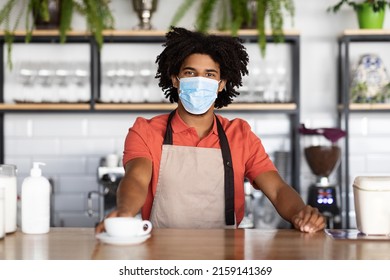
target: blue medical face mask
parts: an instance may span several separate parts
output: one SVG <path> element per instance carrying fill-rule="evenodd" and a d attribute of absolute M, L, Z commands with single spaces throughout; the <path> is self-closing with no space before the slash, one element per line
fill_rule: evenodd
<path fill-rule="evenodd" d="M 186 111 L 192 114 L 198 115 L 203 114 L 208 110 L 217 98 L 217 94 L 219 83 L 219 81 L 207 78 L 201 77 L 190 77 L 178 79 L 180 83 L 179 88 L 179 97 Z"/>

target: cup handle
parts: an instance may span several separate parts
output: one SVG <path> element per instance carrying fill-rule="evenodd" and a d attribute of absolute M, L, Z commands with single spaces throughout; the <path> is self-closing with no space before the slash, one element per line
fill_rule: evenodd
<path fill-rule="evenodd" d="M 152 229 L 152 223 L 150 221 L 146 220 L 144 220 L 143 223 L 143 232 L 141 232 L 145 235 L 150 233 Z M 146 230 L 145 228 L 144 230 L 145 226 L 147 226 Z"/>

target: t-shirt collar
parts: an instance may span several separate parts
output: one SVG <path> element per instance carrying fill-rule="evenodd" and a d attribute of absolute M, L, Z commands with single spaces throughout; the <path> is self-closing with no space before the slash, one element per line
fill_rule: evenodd
<path fill-rule="evenodd" d="M 177 109 L 175 113 L 175 114 L 171 121 L 171 123 L 172 129 L 174 133 L 180 133 L 191 129 L 182 119 L 178 113 Z M 218 132 L 215 117 L 217 116 L 214 116 L 213 126 L 212 131 L 215 135 L 218 135 Z"/>

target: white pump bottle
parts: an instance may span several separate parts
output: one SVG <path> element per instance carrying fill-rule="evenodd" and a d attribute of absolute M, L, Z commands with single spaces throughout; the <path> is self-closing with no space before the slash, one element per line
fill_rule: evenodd
<path fill-rule="evenodd" d="M 24 179 L 21 189 L 21 229 L 23 233 L 32 234 L 43 234 L 49 232 L 50 228 L 50 201 L 51 185 L 47 178 L 42 176 L 42 171 L 39 166 L 46 164 L 41 162 L 33 162 L 33 168 L 31 169 L 30 176 Z"/>

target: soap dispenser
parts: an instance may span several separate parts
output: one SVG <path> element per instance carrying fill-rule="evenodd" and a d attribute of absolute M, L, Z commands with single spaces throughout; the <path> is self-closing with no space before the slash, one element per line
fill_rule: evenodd
<path fill-rule="evenodd" d="M 50 203 L 51 185 L 47 178 L 42 176 L 42 171 L 40 168 L 41 165 L 45 165 L 45 163 L 39 162 L 33 162 L 33 167 L 30 172 L 30 176 L 24 179 L 21 189 L 21 229 L 23 233 L 32 234 L 43 234 L 49 232 L 50 228 Z"/>

